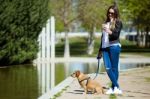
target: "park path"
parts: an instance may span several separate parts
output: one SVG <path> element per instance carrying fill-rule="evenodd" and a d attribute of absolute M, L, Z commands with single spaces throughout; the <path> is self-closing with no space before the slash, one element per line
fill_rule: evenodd
<path fill-rule="evenodd" d="M 111 96 L 105 95 L 93 95 L 89 94 L 85 95 L 82 94 L 83 89 L 81 89 L 76 79 L 69 77 L 63 81 L 58 85 L 38 98 L 39 99 L 50 99 L 47 97 L 58 97 L 55 99 L 106 99 L 129 99 L 150 99 L 150 68 L 149 66 L 141 68 L 135 69 L 134 69 L 126 71 L 122 71 L 120 74 L 120 83 L 121 89 L 123 89 L 124 94 L 121 96 L 117 96 L 109 95 Z M 120 62 L 123 63 L 143 63 L 150 64 L 150 57 L 140 56 L 142 55 L 137 55 L 121 54 Z M 83 57 L 70 57 L 69 59 L 61 58 L 57 58 L 56 57 L 55 62 L 66 62 L 64 61 L 73 62 L 71 61 L 78 62 L 97 62 L 97 59 L 94 57 L 89 58 Z M 95 79 L 104 86 L 107 87 L 110 82 L 107 76 L 107 74 L 103 73 L 105 74 L 101 74 Z M 92 79 L 94 75 L 92 73 L 91 75 Z M 65 91 L 64 91 L 65 88 L 67 90 Z M 66 88 L 64 87 L 69 86 Z M 61 91 L 62 89 L 63 89 L 63 91 Z M 45 62 L 47 62 L 46 60 Z"/>
<path fill-rule="evenodd" d="M 77 79 L 74 79 L 70 85 L 59 95 L 61 96 L 57 96 L 56 99 L 150 99 L 150 67 L 148 66 L 149 67 L 140 68 L 127 71 L 121 72 L 120 74 L 120 78 L 119 80 L 120 86 L 123 91 L 123 95 L 104 95 L 106 94 L 101 95 L 87 94 L 88 95 L 83 94 L 83 90 L 78 83 Z M 103 86 L 108 87 L 108 86 L 110 82 L 106 73 L 102 74 L 99 74 L 95 81 L 97 81 Z M 95 75 L 91 75 L 92 78 Z M 105 91 L 107 90 L 106 88 Z"/>

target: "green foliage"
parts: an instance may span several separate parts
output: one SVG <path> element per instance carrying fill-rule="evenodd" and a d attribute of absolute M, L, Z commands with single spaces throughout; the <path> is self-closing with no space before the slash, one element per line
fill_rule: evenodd
<path fill-rule="evenodd" d="M 119 0 L 119 4 L 121 5 L 120 7 L 122 12 L 122 16 L 124 20 L 123 22 L 126 22 L 124 26 L 126 27 L 124 28 L 128 28 L 127 26 L 131 27 L 135 27 L 137 31 L 137 42 L 136 40 L 137 46 L 142 47 L 150 47 L 149 33 L 150 29 L 150 20 L 149 22 L 150 18 L 150 0 Z"/>
<path fill-rule="evenodd" d="M 56 19 L 56 30 L 58 31 L 62 31 L 66 29 L 64 28 L 69 28 L 73 25 L 71 24 L 76 21 L 77 23 L 78 21 L 82 22 L 82 26 L 88 30 L 88 31 L 92 29 L 90 28 L 96 27 L 101 28 L 101 24 L 105 21 L 106 16 L 106 12 L 108 8 L 112 3 L 113 5 L 114 0 L 50 0 L 51 4 L 50 4 L 51 6 L 50 7 L 52 15 L 54 15 Z"/>
<path fill-rule="evenodd" d="M 150 82 L 150 77 L 145 77 L 146 82 Z"/>
<path fill-rule="evenodd" d="M 80 16 L 79 18 L 82 23 L 83 27 L 87 29 L 89 31 L 90 29 L 90 33 L 92 31 L 94 27 L 96 27 L 100 29 L 101 29 L 101 24 L 105 22 L 107 10 L 110 5 L 112 5 L 114 0 L 78 0 L 80 1 L 79 3 L 78 12 Z"/>
<path fill-rule="evenodd" d="M 149 22 L 150 18 L 150 12 L 149 14 L 150 10 L 150 7 L 149 9 L 150 5 L 150 0 L 119 0 L 119 3 L 120 7 L 122 10 L 121 9 L 122 16 L 125 20 L 126 21 L 130 21 L 134 22 L 135 27 L 136 26 L 138 25 L 140 29 L 144 30 L 144 28 L 148 26 L 149 28 L 150 20 Z"/>
<path fill-rule="evenodd" d="M 1 4 L 0 9 L 0 65 L 7 65 L 14 64 L 27 63 L 32 61 L 36 56 L 38 49 L 38 44 L 37 39 L 40 32 L 42 28 L 49 16 L 48 4 L 49 0 L 27 0 L 29 1 L 23 0 L 1 0 L 0 3 Z"/>
<path fill-rule="evenodd" d="M 96 57 L 98 53 L 98 51 L 100 44 L 100 37 L 95 38 L 94 53 L 91 55 L 87 55 L 86 51 L 87 47 L 87 38 L 83 37 L 71 37 L 73 38 L 69 38 L 70 42 L 70 53 L 72 57 Z M 130 54 L 137 54 L 145 56 L 150 57 L 150 49 L 148 48 L 141 48 L 137 46 L 136 47 L 136 43 L 131 41 L 126 40 L 122 40 L 122 38 L 120 42 L 122 46 L 121 53 Z M 62 41 L 59 42 L 61 43 L 56 44 L 56 57 L 64 56 L 63 55 L 63 53 L 64 49 L 63 51 L 64 46 L 64 42 Z"/>
<path fill-rule="evenodd" d="M 56 19 L 56 31 L 62 32 L 63 31 L 68 32 L 69 30 L 69 28 L 74 20 L 77 18 L 77 15 L 75 15 L 73 10 L 74 8 L 73 4 L 73 0 L 50 0 L 50 7 L 51 13 Z"/>

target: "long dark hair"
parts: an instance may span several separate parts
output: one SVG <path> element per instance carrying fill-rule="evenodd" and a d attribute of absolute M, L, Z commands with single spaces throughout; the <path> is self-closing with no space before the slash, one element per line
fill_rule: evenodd
<path fill-rule="evenodd" d="M 107 18 L 105 22 L 109 22 L 110 21 L 109 16 L 109 10 L 112 9 L 114 10 L 114 18 L 117 20 L 119 20 L 119 12 L 118 8 L 116 4 L 115 4 L 111 6 L 110 6 L 107 11 Z"/>

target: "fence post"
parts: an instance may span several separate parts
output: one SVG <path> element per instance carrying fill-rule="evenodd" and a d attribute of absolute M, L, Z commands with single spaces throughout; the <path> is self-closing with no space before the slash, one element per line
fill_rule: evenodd
<path fill-rule="evenodd" d="M 55 20 L 53 16 L 51 18 L 51 30 L 50 28 L 51 32 L 50 30 L 51 34 L 51 59 L 53 60 L 55 57 Z"/>
<path fill-rule="evenodd" d="M 50 29 L 50 25 L 51 27 L 50 23 L 50 19 L 49 19 L 46 26 L 46 54 L 47 58 L 46 56 L 48 62 L 50 59 L 50 49 L 51 45 L 50 38 L 50 32 L 51 34 Z"/>
<path fill-rule="evenodd" d="M 50 25 L 51 29 L 50 28 L 51 35 L 51 87 L 52 89 L 55 85 L 55 61 L 54 63 L 55 57 L 55 21 L 54 17 L 51 17 L 51 23 L 50 21 L 51 25 L 50 23 L 51 27 Z"/>
<path fill-rule="evenodd" d="M 42 37 L 40 38 L 42 38 L 41 45 L 42 43 L 41 48 L 42 46 L 41 51 L 42 55 L 41 56 L 43 62 L 45 59 L 45 53 L 46 55 L 45 50 L 45 44 L 46 40 L 45 42 L 45 36 L 46 28 L 44 27 L 41 34 Z"/>

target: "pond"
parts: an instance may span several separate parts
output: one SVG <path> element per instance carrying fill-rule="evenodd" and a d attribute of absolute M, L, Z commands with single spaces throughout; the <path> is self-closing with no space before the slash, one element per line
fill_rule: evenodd
<path fill-rule="evenodd" d="M 93 63 L 75 62 L 69 62 L 67 63 L 42 63 L 35 65 L 37 66 L 30 65 L 6 67 L 7 68 L 0 68 L 0 98 L 3 99 L 37 99 L 40 95 L 44 93 L 51 88 L 52 88 L 69 76 L 72 73 L 76 70 L 80 70 L 85 73 L 95 73 L 97 69 L 97 63 Z M 121 63 L 120 66 L 120 71 L 122 71 L 130 69 L 139 67 L 150 66 L 150 64 L 134 64 L 136 63 L 129 64 Z M 105 72 L 105 70 L 103 64 L 100 67 L 100 72 Z"/>

